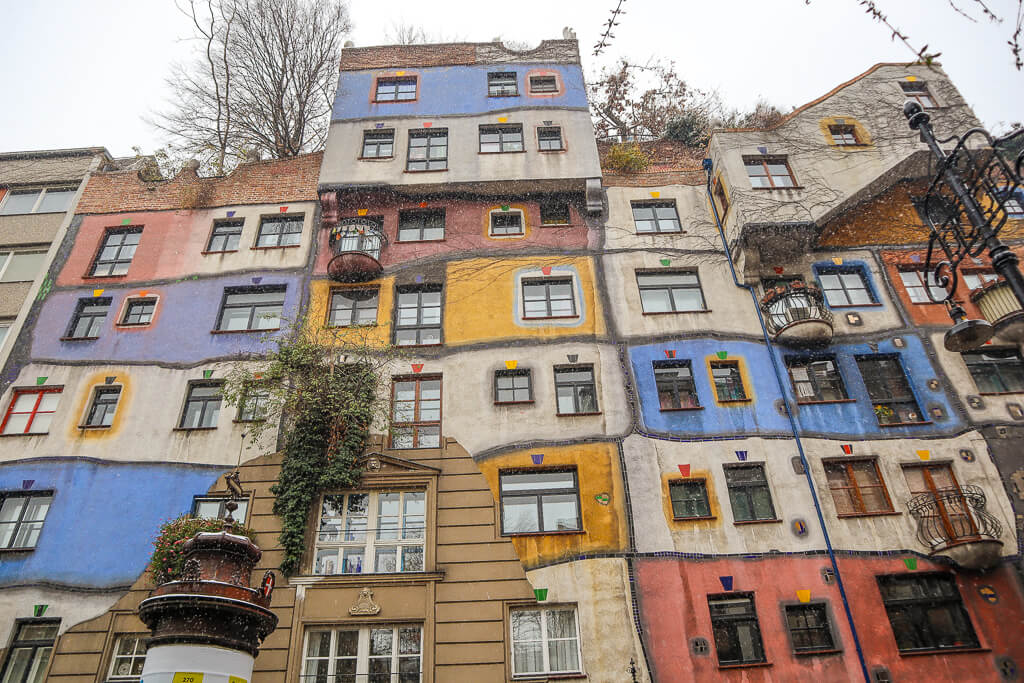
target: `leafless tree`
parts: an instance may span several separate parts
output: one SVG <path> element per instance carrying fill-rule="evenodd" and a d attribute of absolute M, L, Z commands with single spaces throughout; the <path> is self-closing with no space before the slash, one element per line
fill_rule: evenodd
<path fill-rule="evenodd" d="M 342 42 L 351 27 L 347 5 L 341 0 L 189 0 L 178 8 L 191 19 L 199 46 L 194 61 L 174 66 L 168 81 L 173 96 L 166 109 L 153 117 L 152 124 L 169 136 L 166 153 L 173 158 L 197 158 L 205 172 L 222 174 L 251 157 L 285 158 L 321 148 L 328 130 Z"/>
<path fill-rule="evenodd" d="M 403 19 L 391 23 L 390 27 L 385 32 L 384 39 L 387 44 L 404 45 L 460 42 L 464 39 L 456 34 L 451 35 L 436 31 L 429 31 L 422 26 L 406 23 Z"/>

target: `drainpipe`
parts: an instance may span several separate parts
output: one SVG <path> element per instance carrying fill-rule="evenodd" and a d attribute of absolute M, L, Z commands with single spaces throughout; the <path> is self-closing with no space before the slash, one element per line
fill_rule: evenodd
<path fill-rule="evenodd" d="M 810 491 L 818 520 L 823 534 L 827 552 L 835 577 L 865 682 L 872 683 L 855 623 L 825 521 L 803 446 L 798 425 L 787 398 L 784 380 L 778 360 L 773 352 L 773 345 L 762 315 L 757 295 L 753 287 L 739 281 L 728 245 L 719 213 L 715 204 L 711 188 L 712 159 L 706 157 L 701 164 L 706 174 L 706 191 L 734 283 L 737 287 L 745 289 L 750 293 L 766 345 L 790 426 L 798 451 L 806 482 Z"/>

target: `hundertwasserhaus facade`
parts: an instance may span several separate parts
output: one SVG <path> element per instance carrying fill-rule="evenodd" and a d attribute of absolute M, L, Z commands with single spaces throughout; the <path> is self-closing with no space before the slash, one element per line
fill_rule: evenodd
<path fill-rule="evenodd" d="M 233 363 L 257 362 L 266 338 L 295 320 L 397 347 L 406 355 L 388 368 L 391 423 L 367 444 L 358 488 L 323 492 L 310 513 L 305 564 L 272 591 L 277 627 L 261 645 L 251 683 L 388 683 L 578 679 L 592 681 L 1015 680 L 1024 661 L 1019 539 L 1024 500 L 1024 379 L 1022 314 L 982 256 L 965 271 L 964 307 L 996 324 L 999 335 L 979 352 L 954 355 L 941 346 L 948 316 L 927 295 L 920 197 L 927 187 L 928 155 L 900 112 L 907 97 L 927 107 L 941 134 L 964 129 L 977 121 L 939 66 L 879 64 L 765 129 L 717 130 L 705 151 L 663 141 L 644 145 L 653 163 L 641 174 L 602 169 L 603 144 L 594 139 L 576 40 L 570 31 L 525 53 L 491 43 L 345 48 L 328 142 L 322 153 L 243 165 L 224 178 L 200 178 L 191 167 L 168 181 L 145 181 L 135 169 L 90 175 L 44 277 L 53 284 L 31 302 L 5 368 L 0 410 L 0 682 L 138 682 L 150 634 L 136 612 L 154 586 L 145 570 L 158 525 L 181 514 L 223 517 L 229 489 L 223 476 L 237 467 L 244 496 L 233 516 L 256 530 L 263 553 L 254 571 L 277 570 L 283 557 L 271 491 L 282 465 L 273 434 L 248 438 L 258 405 L 227 406 L 218 393 Z M 1016 248 L 1024 223 L 1023 196 L 1004 235 Z"/>

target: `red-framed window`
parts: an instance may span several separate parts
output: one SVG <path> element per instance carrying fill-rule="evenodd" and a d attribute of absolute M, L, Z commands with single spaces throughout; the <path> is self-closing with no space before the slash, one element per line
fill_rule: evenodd
<path fill-rule="evenodd" d="M 13 397 L 4 416 L 0 430 L 0 434 L 44 434 L 48 432 L 52 417 L 57 407 L 62 387 L 42 387 L 44 388 L 15 390 Z"/>

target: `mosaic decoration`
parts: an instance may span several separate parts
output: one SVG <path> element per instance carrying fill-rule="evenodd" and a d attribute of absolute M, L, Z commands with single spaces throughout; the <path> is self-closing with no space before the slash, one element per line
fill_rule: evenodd
<path fill-rule="evenodd" d="M 505 365 L 507 369 L 512 370 L 516 369 L 518 361 L 516 360 L 506 360 Z"/>
<path fill-rule="evenodd" d="M 382 122 L 378 122 L 376 123 L 375 124 L 375 129 L 381 129 L 383 128 L 385 124 Z"/>
<path fill-rule="evenodd" d="M 206 379 L 210 379 L 213 375 L 213 370 L 203 370 L 203 378 Z"/>
<path fill-rule="evenodd" d="M 796 590 L 796 595 L 799 602 L 804 603 L 809 602 L 811 595 L 811 591 L 806 589 Z"/>
<path fill-rule="evenodd" d="M 691 468 L 690 464 L 679 464 L 678 467 L 680 474 L 684 477 L 689 477 L 690 475 Z"/>
<path fill-rule="evenodd" d="M 650 191 L 649 195 L 653 198 L 659 198 L 660 196 L 660 192 L 658 191 Z"/>
<path fill-rule="evenodd" d="M 916 254 L 912 254 L 910 257 L 911 262 L 916 263 L 920 263 L 922 259 L 920 255 Z"/>
<path fill-rule="evenodd" d="M 357 211 L 357 215 L 360 216 L 366 216 L 369 210 L 365 209 L 358 209 Z"/>
<path fill-rule="evenodd" d="M 735 453 L 739 461 L 746 461 L 748 456 L 748 451 L 744 450 L 736 450 Z"/>
<path fill-rule="evenodd" d="M 853 455 L 853 444 L 842 444 L 841 447 L 842 450 L 845 455 Z"/>
<path fill-rule="evenodd" d="M 116 380 L 116 376 L 106 376 L 104 381 L 106 385 L 108 385 L 113 384 Z"/>
<path fill-rule="evenodd" d="M 959 456 L 962 460 L 966 462 L 971 463 L 975 462 L 976 457 L 973 451 L 969 449 L 959 449 Z"/>
<path fill-rule="evenodd" d="M 499 123 L 507 123 L 508 119 L 508 117 L 499 117 L 498 120 Z"/>
<path fill-rule="evenodd" d="M 257 277 L 252 277 L 251 280 L 254 284 L 260 284 L 263 278 L 260 276 L 255 276 Z"/>
<path fill-rule="evenodd" d="M 26 490 L 31 489 L 35 482 L 35 480 L 33 479 L 27 479 L 22 481 L 22 488 Z"/>
<path fill-rule="evenodd" d="M 904 339 L 901 337 L 894 337 L 892 341 L 894 346 L 897 348 L 904 348 L 906 344 Z"/>
<path fill-rule="evenodd" d="M 138 295 L 139 296 L 145 296 L 148 294 L 148 290 L 141 290 Z"/>
<path fill-rule="evenodd" d="M 427 208 L 428 204 L 424 201 L 419 203 L 419 208 Z"/>
<path fill-rule="evenodd" d="M 236 211 L 231 210 L 233 211 L 228 211 L 226 212 L 226 216 L 229 218 L 235 217 Z"/>
<path fill-rule="evenodd" d="M 36 301 L 41 301 L 45 299 L 51 291 L 52 287 L 52 281 L 49 274 L 44 280 L 40 287 L 36 297 Z"/>
<path fill-rule="evenodd" d="M 878 350 L 878 343 L 876 342 L 868 342 L 867 345 L 872 352 L 877 352 Z"/>
<path fill-rule="evenodd" d="M 414 279 L 417 284 L 418 282 L 418 284 L 423 282 L 423 276 L 421 275 L 416 275 Z"/>
<path fill-rule="evenodd" d="M 841 257 L 834 257 L 830 260 L 837 266 L 839 266 L 843 265 L 844 259 Z"/>
<path fill-rule="evenodd" d="M 660 264 L 663 266 L 669 266 L 671 263 L 671 259 L 667 258 L 664 258 L 660 259 Z"/>
<path fill-rule="evenodd" d="M 552 267 L 550 266 L 544 266 L 540 269 L 544 275 L 550 275 L 552 271 Z"/>
<path fill-rule="evenodd" d="M 774 272 L 778 275 L 782 275 L 784 272 L 784 268 L 779 266 L 777 266 L 773 268 Z"/>
<path fill-rule="evenodd" d="M 1007 411 L 1011 418 L 1015 420 L 1020 420 L 1024 419 L 1024 410 L 1019 404 L 1013 403 L 1006 404 Z"/>
<path fill-rule="evenodd" d="M 806 537 L 809 533 L 809 529 L 805 521 L 801 518 L 795 518 L 791 524 L 791 530 L 794 535 L 800 538 Z"/>
<path fill-rule="evenodd" d="M 972 408 L 977 409 L 983 409 L 985 404 L 983 399 L 979 396 L 975 395 L 970 395 L 966 397 L 968 405 Z"/>
<path fill-rule="evenodd" d="M 569 363 L 575 364 L 578 360 L 578 354 L 567 354 L 567 358 Z"/>
<path fill-rule="evenodd" d="M 996 590 L 993 586 L 985 584 L 987 585 L 982 585 L 977 588 L 978 593 L 988 604 L 998 604 L 1000 599 Z"/>
<path fill-rule="evenodd" d="M 832 585 L 835 581 L 835 570 L 831 567 L 825 567 L 821 569 L 821 574 L 823 581 L 826 585 Z"/>
<path fill-rule="evenodd" d="M 128 218 L 126 218 L 121 220 L 121 225 L 129 225 L 131 222 L 132 221 Z"/>
<path fill-rule="evenodd" d="M 534 588 L 534 593 L 536 601 L 541 602 L 546 601 L 548 593 L 548 588 Z"/>
<path fill-rule="evenodd" d="M 412 365 L 411 363 L 411 368 L 414 373 L 419 373 L 423 370 L 424 364 L 420 363 L 413 363 Z"/>
<path fill-rule="evenodd" d="M 105 290 L 103 289 L 94 289 L 93 291 L 93 295 L 94 297 L 98 297 L 102 295 L 103 294 Z"/>
<path fill-rule="evenodd" d="M 857 327 L 861 326 L 863 323 L 862 317 L 858 313 L 852 312 L 848 312 L 846 315 L 847 323 L 851 325 Z"/>
<path fill-rule="evenodd" d="M 424 128 L 429 128 L 432 126 L 432 122 L 423 122 L 423 124 L 422 124 Z"/>
<path fill-rule="evenodd" d="M 1014 660 L 1007 656 L 1001 656 L 996 659 L 997 664 L 996 665 L 1001 677 L 1005 680 L 1017 680 L 1018 669 Z"/>
<path fill-rule="evenodd" d="M 725 360 L 728 356 L 728 352 L 726 351 L 719 351 L 715 353 L 719 360 Z"/>
<path fill-rule="evenodd" d="M 36 379 L 36 385 L 39 386 L 45 384 L 48 378 L 47 376 L 38 376 Z"/>
<path fill-rule="evenodd" d="M 904 558 L 903 561 L 907 569 L 912 571 L 917 569 L 917 558 L 911 557 L 909 558 Z"/>
<path fill-rule="evenodd" d="M 761 146 L 757 148 L 760 154 L 763 155 L 767 155 L 768 151 L 766 146 Z"/>
<path fill-rule="evenodd" d="M 733 590 L 733 586 L 734 584 L 733 580 L 733 576 L 729 575 L 730 576 L 719 576 L 720 583 L 725 591 L 729 591 Z"/>
<path fill-rule="evenodd" d="M 288 210 L 288 206 L 282 206 L 280 207 L 279 208 L 279 212 L 282 213 L 286 213 Z"/>
<path fill-rule="evenodd" d="M 940 387 L 940 383 L 938 379 L 933 378 L 928 380 L 927 383 L 928 388 L 933 391 L 938 391 Z"/>
<path fill-rule="evenodd" d="M 601 493 L 596 495 L 595 494 L 595 499 L 599 504 L 603 506 L 607 506 L 610 502 L 611 496 L 607 493 Z"/>
<path fill-rule="evenodd" d="M 535 453 L 531 455 L 531 459 L 534 465 L 542 465 L 545 455 L 542 453 Z"/>
<path fill-rule="evenodd" d="M 930 450 L 916 450 L 917 456 L 923 461 L 930 460 Z"/>
<path fill-rule="evenodd" d="M 42 617 L 48 609 L 48 604 L 37 604 L 33 606 L 33 616 L 37 618 Z"/>
<path fill-rule="evenodd" d="M 500 206 L 500 210 L 503 212 L 508 212 L 510 209 L 510 205 L 506 204 Z"/>
<path fill-rule="evenodd" d="M 709 654 L 710 650 L 710 646 L 709 641 L 705 638 L 700 637 L 690 638 L 690 647 L 692 654 L 700 656 L 705 656 Z"/>
<path fill-rule="evenodd" d="M 676 351 L 672 349 L 665 349 L 664 352 L 667 358 L 672 359 L 676 358 Z"/>
<path fill-rule="evenodd" d="M 804 464 L 800 456 L 793 456 L 791 459 L 791 463 L 793 470 L 796 475 L 804 475 L 806 472 Z"/>

